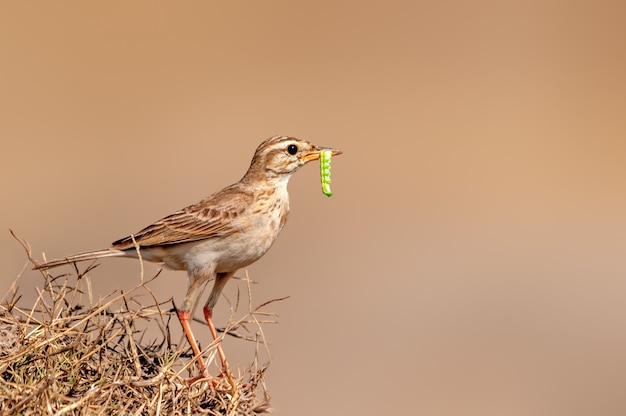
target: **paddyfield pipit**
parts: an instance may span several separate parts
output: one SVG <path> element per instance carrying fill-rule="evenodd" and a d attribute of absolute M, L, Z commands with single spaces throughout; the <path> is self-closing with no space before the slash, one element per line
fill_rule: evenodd
<path fill-rule="evenodd" d="M 217 333 L 212 321 L 212 311 L 225 285 L 238 269 L 248 266 L 263 256 L 272 245 L 286 222 L 289 210 L 288 181 L 297 170 L 308 162 L 319 159 L 321 151 L 331 151 L 332 156 L 342 154 L 340 150 L 320 147 L 294 137 L 276 136 L 266 140 L 257 148 L 248 170 L 240 181 L 223 189 L 196 203 L 180 210 L 152 224 L 133 235 L 115 241 L 110 248 L 82 253 L 38 265 L 35 269 L 46 269 L 69 263 L 108 257 L 138 258 L 137 247 L 139 247 L 142 259 L 163 264 L 172 270 L 186 270 L 188 275 L 188 289 L 181 307 L 178 311 L 178 317 L 188 340 L 197 358 L 202 377 L 208 377 L 208 372 L 190 325 L 193 309 L 205 283 L 215 280 L 212 289 L 203 309 L 205 319 L 213 337 L 217 340 Z M 220 343 L 216 348 L 224 371 L 228 375 L 228 365 Z"/>

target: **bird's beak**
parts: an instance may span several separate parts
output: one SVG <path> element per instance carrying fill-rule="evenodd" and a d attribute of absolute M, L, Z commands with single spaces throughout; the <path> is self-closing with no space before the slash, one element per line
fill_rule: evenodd
<path fill-rule="evenodd" d="M 317 149 L 306 153 L 300 156 L 300 159 L 306 161 L 311 161 L 316 160 L 320 158 L 320 153 L 323 151 L 331 151 L 331 155 L 334 156 L 339 155 L 343 153 L 341 150 L 332 148 L 322 147 L 318 147 Z"/>

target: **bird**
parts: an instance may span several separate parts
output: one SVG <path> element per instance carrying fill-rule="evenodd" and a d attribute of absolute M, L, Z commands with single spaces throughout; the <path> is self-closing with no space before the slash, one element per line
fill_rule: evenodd
<path fill-rule="evenodd" d="M 343 154 L 339 149 L 317 146 L 305 140 L 288 136 L 274 136 L 263 141 L 256 150 L 246 173 L 239 181 L 197 202 L 159 220 L 136 233 L 115 241 L 109 248 L 81 253 L 36 265 L 35 269 L 48 269 L 70 263 L 112 257 L 139 258 L 139 250 L 142 260 L 159 263 L 170 269 L 187 271 L 188 283 L 187 291 L 181 306 L 177 311 L 178 318 L 196 358 L 200 373 L 197 379 L 210 377 L 190 324 L 195 307 L 206 283 L 213 280 L 212 289 L 203 308 L 204 317 L 214 340 L 219 338 L 212 320 L 214 308 L 226 283 L 240 269 L 248 266 L 258 260 L 269 250 L 287 221 L 289 210 L 288 182 L 294 173 L 307 163 L 319 159 L 322 152 L 328 152 L 332 155 Z M 223 373 L 230 374 L 228 364 L 221 345 L 218 341 L 216 349 L 220 359 Z"/>

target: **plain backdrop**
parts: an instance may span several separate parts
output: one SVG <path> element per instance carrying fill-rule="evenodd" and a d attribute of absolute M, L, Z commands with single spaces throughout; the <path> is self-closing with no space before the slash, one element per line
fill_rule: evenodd
<path fill-rule="evenodd" d="M 265 326 L 272 356 L 267 382 L 276 415 L 416 414 L 435 415 L 626 415 L 626 47 L 626 4 L 622 1 L 368 1 L 6 2 L 0 3 L 0 291 L 2 295 L 27 262 L 22 249 L 8 234 L 9 227 L 30 243 L 37 257 L 54 258 L 102 247 L 241 178 L 257 145 L 268 136 L 285 133 L 345 151 L 333 161 L 333 198 L 321 194 L 317 164 L 303 168 L 290 182 L 292 216 L 270 253 L 249 268 L 256 303 L 287 295 L 291 298 L 271 306 L 280 323 Z M 138 283 L 138 264 L 132 261 L 109 259 L 93 273 L 94 291 L 103 295 L 116 288 L 128 289 Z M 166 271 L 151 286 L 159 298 L 181 300 L 185 291 L 185 273 Z M 224 344 L 232 365 L 246 366 L 250 359 L 250 343 L 230 338 Z M 42 284 L 40 274 L 26 270 L 20 284 L 26 302 Z M 224 324 L 230 308 L 223 298 L 215 314 L 218 326 Z M 231 301 L 242 282 L 231 282 L 225 294 Z M 208 342 L 209 333 L 198 325 L 201 341 Z"/>

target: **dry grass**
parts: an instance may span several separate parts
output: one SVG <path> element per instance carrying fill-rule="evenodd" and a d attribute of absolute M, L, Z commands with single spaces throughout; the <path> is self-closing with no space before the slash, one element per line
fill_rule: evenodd
<path fill-rule="evenodd" d="M 239 298 L 225 333 L 246 329 L 253 335 L 246 337 L 256 342 L 256 353 L 250 365 L 231 380 L 225 377 L 188 383 L 186 377 L 199 374 L 190 348 L 185 344 L 178 348 L 171 341 L 170 324 L 179 325 L 169 301 L 161 303 L 156 300 L 148 286 L 153 277 L 127 292 L 117 291 L 104 298 L 94 299 L 87 270 L 81 274 L 76 267 L 75 274 L 55 276 L 43 271 L 43 285 L 33 305 L 26 308 L 19 306 L 20 293 L 16 282 L 0 304 L 0 414 L 38 415 L 42 414 L 61 415 L 124 414 L 137 415 L 253 415 L 269 413 L 269 397 L 264 382 L 264 374 L 268 364 L 259 364 L 259 354 L 266 346 L 261 325 L 269 314 L 261 310 L 276 299 L 252 308 L 250 293 L 250 281 L 246 278 L 248 290 L 248 312 L 241 318 L 235 319 Z M 211 363 L 215 357 L 215 349 L 213 343 L 203 350 Z M 21 242 L 27 251 L 29 262 L 35 264 L 27 245 Z M 136 300 L 140 294 L 144 302 L 143 306 Z M 160 334 L 151 338 L 146 333 Z M 145 297 L 153 300 L 145 305 Z"/>

